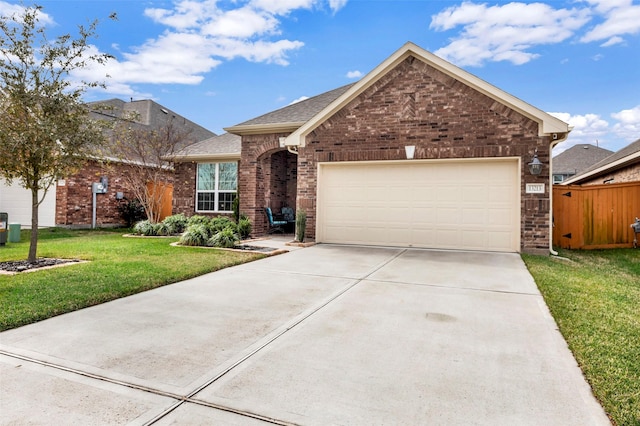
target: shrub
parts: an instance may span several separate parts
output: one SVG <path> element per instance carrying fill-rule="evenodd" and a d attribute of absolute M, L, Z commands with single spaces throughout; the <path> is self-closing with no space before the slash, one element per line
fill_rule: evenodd
<path fill-rule="evenodd" d="M 210 228 L 213 230 L 212 234 L 217 233 L 229 227 L 234 228 L 235 224 L 230 218 L 223 216 L 219 216 L 211 220 Z"/>
<path fill-rule="evenodd" d="M 189 217 L 187 222 L 187 226 L 189 226 L 197 224 L 201 224 L 207 226 L 209 226 L 210 220 L 210 218 L 206 216 L 200 215 L 194 215 L 190 217 Z"/>
<path fill-rule="evenodd" d="M 117 204 L 117 209 L 121 217 L 126 223 L 126 227 L 130 228 L 137 222 L 146 219 L 146 214 L 144 208 L 140 202 L 136 199 L 131 200 L 123 199 Z"/>
<path fill-rule="evenodd" d="M 206 225 L 196 223 L 188 226 L 186 230 L 181 237 L 178 243 L 182 245 L 193 246 L 205 246 L 209 238 L 209 232 Z"/>
<path fill-rule="evenodd" d="M 240 238 L 245 239 L 251 234 L 252 228 L 252 224 L 249 218 L 243 215 L 240 218 L 237 225 L 237 231 L 240 237 Z"/>
<path fill-rule="evenodd" d="M 232 228 L 228 227 L 220 231 L 214 235 L 208 240 L 207 245 L 214 247 L 229 248 L 234 247 L 239 240 L 239 238 Z"/>
<path fill-rule="evenodd" d="M 144 220 L 136 223 L 133 228 L 134 233 L 146 236 L 153 236 L 157 235 L 155 227 L 149 220 Z"/>
<path fill-rule="evenodd" d="M 171 229 L 170 228 L 166 223 L 162 222 L 153 225 L 154 230 L 154 234 L 158 236 L 167 236 L 172 235 Z"/>
<path fill-rule="evenodd" d="M 298 210 L 296 214 L 296 227 L 295 231 L 296 235 L 296 241 L 300 242 L 304 242 L 306 229 L 306 212 L 303 210 Z"/>
<path fill-rule="evenodd" d="M 239 222 L 240 218 L 239 203 L 239 194 L 237 193 L 232 204 L 232 207 L 234 219 L 237 222 Z"/>
<path fill-rule="evenodd" d="M 169 235 L 175 234 L 179 234 L 185 231 L 188 221 L 187 217 L 183 213 L 178 214 L 166 217 L 162 222 L 167 226 Z"/>

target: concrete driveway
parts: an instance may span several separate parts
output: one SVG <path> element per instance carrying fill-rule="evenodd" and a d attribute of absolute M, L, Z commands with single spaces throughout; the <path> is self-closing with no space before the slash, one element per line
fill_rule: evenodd
<path fill-rule="evenodd" d="M 316 425 L 430 424 L 541 425 L 605 425 L 609 421 L 591 393 L 520 257 L 515 254 L 453 252 L 319 245 L 232 268 L 62 316 L 0 334 L 0 423 L 5 424 L 191 424 L 258 425 L 266 423 Z"/>

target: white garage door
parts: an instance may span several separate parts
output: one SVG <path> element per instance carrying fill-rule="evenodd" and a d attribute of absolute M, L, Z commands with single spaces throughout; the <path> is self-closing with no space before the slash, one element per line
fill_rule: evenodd
<path fill-rule="evenodd" d="M 428 161 L 324 163 L 320 165 L 318 184 L 318 213 L 316 239 L 320 242 L 335 243 L 454 249 L 518 252 L 520 242 L 520 179 L 518 159 L 446 160 Z"/>

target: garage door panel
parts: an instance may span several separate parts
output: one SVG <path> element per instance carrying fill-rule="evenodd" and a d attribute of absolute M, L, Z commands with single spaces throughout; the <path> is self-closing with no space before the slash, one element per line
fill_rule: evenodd
<path fill-rule="evenodd" d="M 477 250 L 519 251 L 519 226 L 520 204 L 519 163 L 516 159 L 504 160 L 489 159 L 485 161 L 458 161 L 454 160 L 356 163 L 329 163 L 320 165 L 317 231 L 317 241 L 328 242 Z"/>

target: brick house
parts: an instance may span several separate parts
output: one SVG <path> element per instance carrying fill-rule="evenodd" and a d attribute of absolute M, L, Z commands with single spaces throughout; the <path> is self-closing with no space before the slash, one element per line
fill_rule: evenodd
<path fill-rule="evenodd" d="M 254 235 L 266 234 L 268 227 L 264 209 L 269 206 L 276 212 L 285 206 L 307 213 L 306 236 L 319 242 L 393 246 L 521 252 L 547 252 L 550 248 L 550 155 L 553 145 L 565 139 L 571 129 L 566 123 L 520 100 L 411 43 L 407 43 L 358 82 L 322 94 L 225 129 L 229 133 L 242 137 L 239 151 L 229 146 L 212 156 L 208 147 L 202 146 L 202 152 L 183 156 L 181 165 L 176 165 L 176 187 L 183 191 L 175 200 L 174 211 L 224 213 L 224 205 L 219 203 L 216 182 L 222 182 L 220 169 L 233 169 L 238 157 L 237 191 L 240 198 L 240 211 L 252 220 Z M 531 175 L 528 165 L 535 157 L 543 163 L 543 173 Z M 226 189 L 234 193 L 234 182 Z"/>
<path fill-rule="evenodd" d="M 640 182 L 640 138 L 634 142 L 614 153 L 610 155 L 574 176 L 563 182 L 563 184 L 580 185 L 591 185 L 634 182 Z"/>
<path fill-rule="evenodd" d="M 81 170 L 72 176 L 59 180 L 56 185 L 51 187 L 40 207 L 40 226 L 60 226 L 78 228 L 92 227 L 93 221 L 93 199 L 92 184 L 105 179 L 108 184 L 106 193 L 96 194 L 96 226 L 101 227 L 121 226 L 125 224 L 116 207 L 125 199 L 132 197 L 122 178 L 128 172 L 130 165 L 107 158 L 103 152 L 89 159 Z M 111 99 L 89 103 L 92 110 L 91 118 L 98 120 L 115 120 L 127 117 L 130 122 L 130 127 L 147 130 L 159 129 L 171 121 L 179 128 L 188 132 L 188 140 L 184 141 L 184 145 L 189 145 L 215 135 L 216 134 L 151 100 L 143 100 L 127 102 L 119 99 Z M 21 223 L 25 227 L 31 227 L 31 194 L 16 184 L 9 186 L 0 183 L 0 211 L 8 211 L 11 222 Z M 170 192 L 173 182 L 173 173 L 166 173 L 166 189 Z M 104 167 L 109 159 L 109 167 Z"/>

